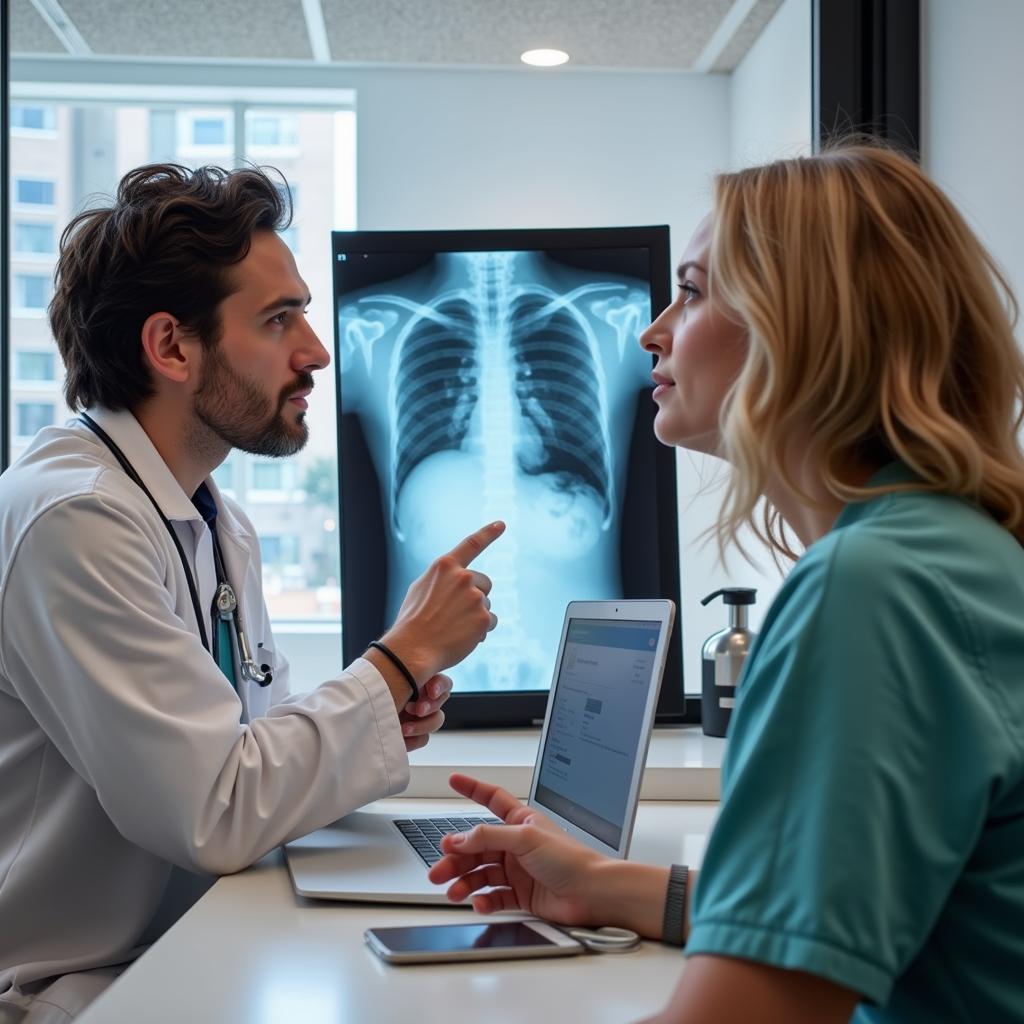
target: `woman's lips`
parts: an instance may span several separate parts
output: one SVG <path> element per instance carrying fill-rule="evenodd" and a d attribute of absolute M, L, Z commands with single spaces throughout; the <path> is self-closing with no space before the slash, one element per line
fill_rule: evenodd
<path fill-rule="evenodd" d="M 674 386 L 674 382 L 669 378 L 656 372 L 651 375 L 655 386 L 652 396 L 655 399 L 664 394 Z"/>

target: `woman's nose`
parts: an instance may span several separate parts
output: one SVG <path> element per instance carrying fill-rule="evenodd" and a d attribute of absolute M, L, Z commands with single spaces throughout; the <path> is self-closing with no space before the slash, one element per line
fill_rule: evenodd
<path fill-rule="evenodd" d="M 653 353 L 661 353 L 666 351 L 671 344 L 672 335 L 671 326 L 666 315 L 668 311 L 665 311 L 639 335 L 639 344 L 644 350 Z"/>

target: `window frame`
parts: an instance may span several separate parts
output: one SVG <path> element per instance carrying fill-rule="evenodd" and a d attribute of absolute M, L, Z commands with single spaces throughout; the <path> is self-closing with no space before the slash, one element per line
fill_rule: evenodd
<path fill-rule="evenodd" d="M 295 85 L 268 86 L 251 84 L 268 80 L 263 65 L 224 64 L 212 61 L 90 60 L 31 58 L 15 58 L 15 78 L 10 75 L 11 63 L 4 48 L 2 56 L 3 110 L 0 156 L 2 162 L 0 208 L 0 247 L 5 273 L 0 274 L 0 424 L 1 470 L 9 465 L 12 444 L 22 444 L 11 406 L 14 373 L 10 317 L 41 320 L 46 309 L 11 309 L 12 290 L 10 212 L 67 215 L 60 204 L 66 197 L 58 195 L 57 180 L 38 175 L 38 180 L 54 181 L 54 205 L 16 203 L 8 156 L 10 103 L 55 107 L 59 127 L 48 136 L 57 138 L 61 132 L 60 108 L 125 107 L 171 110 L 229 110 L 234 125 L 231 153 L 224 156 L 224 147 L 205 147 L 231 167 L 250 161 L 274 163 L 276 158 L 286 159 L 289 153 L 279 146 L 264 155 L 264 147 L 247 145 L 246 111 L 300 114 L 314 112 L 335 115 L 337 174 L 334 214 L 335 226 L 355 228 L 357 142 L 355 132 L 355 89 L 338 87 L 335 68 L 295 68 Z M 274 619 L 277 634 L 332 632 L 337 636 L 340 656 L 341 616 Z M 280 492 L 263 492 L 263 504 L 275 499 L 291 504 L 303 500 L 297 476 Z M 243 493 L 244 470 L 234 467 L 232 488 L 223 489 L 230 498 Z M 53 383 L 18 381 L 16 386 L 38 392 L 41 401 Z M 191 150 L 182 136 L 183 157 L 206 163 L 204 150 Z M 30 272 L 31 253 L 15 257 Z M 7 33 L 0 30 L 0 48 L 6 45 Z M 39 130 L 28 132 L 37 139 L 47 134 Z M 256 502 L 246 493 L 245 503 L 260 504 L 259 495 Z M 3 5 L 0 28 L 7 15 L 7 5 Z M 339 546 L 338 533 L 332 543 Z"/>

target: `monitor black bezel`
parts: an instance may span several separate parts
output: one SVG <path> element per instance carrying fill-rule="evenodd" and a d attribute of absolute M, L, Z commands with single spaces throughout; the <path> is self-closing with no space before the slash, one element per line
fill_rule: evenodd
<path fill-rule="evenodd" d="M 671 302 L 671 281 L 669 228 L 665 224 L 637 227 L 383 231 L 332 231 L 332 281 L 334 300 L 334 338 L 336 391 L 339 413 L 337 417 L 341 579 L 343 608 L 341 633 L 343 662 L 348 664 L 363 653 L 363 646 L 345 628 L 345 606 L 346 556 L 354 545 L 346 541 L 346 532 L 358 532 L 341 513 L 341 470 L 345 448 L 341 406 L 341 381 L 336 269 L 340 253 L 470 252 L 474 251 L 645 248 L 650 252 L 652 316 L 656 317 Z M 658 725 L 687 721 L 681 646 L 681 594 L 675 449 L 654 443 L 656 528 L 659 556 L 659 593 L 627 596 L 672 599 L 677 607 L 656 718 Z M 549 690 L 508 693 L 453 693 L 446 705 L 446 728 L 522 727 L 543 723 Z"/>

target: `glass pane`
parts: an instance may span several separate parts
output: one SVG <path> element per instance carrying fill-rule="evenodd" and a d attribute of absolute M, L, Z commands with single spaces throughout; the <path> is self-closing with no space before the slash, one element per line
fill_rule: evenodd
<path fill-rule="evenodd" d="M 292 113 L 268 113 L 249 111 L 247 115 L 247 145 L 249 149 L 279 147 L 292 147 L 298 145 L 298 118 Z"/>
<path fill-rule="evenodd" d="M 304 250 L 298 267 L 313 296 L 308 320 L 330 350 L 332 346 L 332 277 L 329 230 L 355 228 L 354 112 L 250 107 L 238 122 L 235 108 L 222 99 L 210 106 L 131 103 L 130 89 L 111 87 L 110 102 L 79 106 L 21 101 L 10 151 L 11 194 L 23 218 L 11 225 L 12 322 L 11 456 L 17 459 L 39 426 L 68 418 L 59 387 L 64 372 L 44 316 L 52 291 L 53 252 L 65 223 L 95 195 L 110 195 L 125 172 L 144 163 L 167 161 L 193 166 L 210 163 L 232 166 L 236 154 L 235 125 L 243 122 L 249 134 L 239 149 L 245 159 L 279 168 L 287 180 L 294 206 L 294 222 L 282 237 L 294 252 L 301 237 Z M 242 503 L 260 535 L 269 540 L 263 581 L 272 619 L 339 621 L 335 396 L 333 369 L 319 372 L 309 406 L 310 440 L 304 452 L 277 463 L 236 452 L 213 474 L 220 488 Z M 45 390 L 47 402 L 35 400 Z"/>
<path fill-rule="evenodd" d="M 56 250 L 54 225 L 47 223 L 36 223 L 14 222 L 14 249 L 15 253 L 40 254 L 54 254 Z"/>
<path fill-rule="evenodd" d="M 20 351 L 16 353 L 15 368 L 15 378 L 20 381 L 52 382 L 56 380 L 55 354 L 50 352 L 32 352 Z"/>
<path fill-rule="evenodd" d="M 24 205 L 31 205 L 52 206 L 54 202 L 54 182 L 50 180 L 38 179 L 18 178 L 15 182 L 15 202 Z"/>
<path fill-rule="evenodd" d="M 192 136 L 191 141 L 193 145 L 201 146 L 212 145 L 225 145 L 228 137 L 228 129 L 226 120 L 221 118 L 197 118 L 192 121 Z"/>
<path fill-rule="evenodd" d="M 19 311 L 44 311 L 50 297 L 50 280 L 47 276 L 35 274 L 14 274 L 14 316 L 18 315 Z"/>
<path fill-rule="evenodd" d="M 252 488 L 260 490 L 280 490 L 283 485 L 283 467 L 277 463 L 255 463 L 252 467 Z"/>
<path fill-rule="evenodd" d="M 18 402 L 15 406 L 17 433 L 20 437 L 30 439 L 41 429 L 54 423 L 56 414 L 56 405 L 51 402 Z"/>
<path fill-rule="evenodd" d="M 44 106 L 12 105 L 10 116 L 12 128 L 31 131 L 53 131 L 56 127 L 56 118 L 55 109 L 51 106 Z"/>

